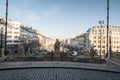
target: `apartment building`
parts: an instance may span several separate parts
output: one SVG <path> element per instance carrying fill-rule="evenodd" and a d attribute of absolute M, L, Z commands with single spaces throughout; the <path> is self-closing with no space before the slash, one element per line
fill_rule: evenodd
<path fill-rule="evenodd" d="M 8 20 L 7 33 L 7 48 L 10 49 L 8 48 L 13 48 L 16 47 L 14 48 L 19 47 L 17 46 L 21 44 L 19 42 L 20 30 L 20 26 L 19 28 L 20 24 L 21 23 L 13 21 L 9 19 Z M 3 39 L 2 43 L 4 43 L 5 37 L 5 18 L 0 18 L 0 23 L 1 31 L 3 32 L 2 35 L 2 39 Z M 3 45 L 4 47 L 4 44 Z"/>
<path fill-rule="evenodd" d="M 24 47 L 27 48 L 32 48 L 30 49 L 34 48 L 38 48 L 38 47 L 40 43 L 39 42 L 39 38 L 36 36 L 38 35 L 36 30 L 34 29 L 32 29 L 32 27 L 28 25 L 22 24 L 20 27 L 20 39 L 21 45 L 22 43 Z"/>
<path fill-rule="evenodd" d="M 71 46 L 74 46 L 80 48 L 84 48 L 85 46 L 85 33 L 84 33 L 80 34 L 80 35 L 75 37 L 71 43 Z"/>
<path fill-rule="evenodd" d="M 54 46 L 55 40 L 48 37 L 39 33 L 38 32 L 38 36 L 40 44 L 40 49 L 44 49 L 49 51 L 54 50 Z"/>
<path fill-rule="evenodd" d="M 106 26 L 95 26 L 93 27 L 88 29 L 88 31 L 86 33 L 86 45 L 85 46 L 89 51 L 92 46 L 99 54 L 100 52 L 100 48 L 103 56 L 104 55 L 105 55 L 107 51 L 107 30 Z M 110 41 L 111 43 L 111 49 L 113 52 L 120 51 L 120 26 L 109 26 L 109 30 L 108 39 L 109 43 L 108 41 L 108 50 L 110 50 Z"/>
<path fill-rule="evenodd" d="M 9 19 L 8 19 L 7 34 L 7 48 L 11 49 L 12 47 L 12 49 L 17 48 L 21 45 L 22 45 L 26 48 L 31 48 L 44 49 L 49 51 L 54 50 L 54 45 L 55 41 L 56 40 L 52 39 L 51 38 L 39 33 L 40 32 L 34 29 L 30 26 L 19 22 L 13 21 Z M 3 35 L 2 33 L 2 37 L 3 41 L 2 42 L 4 47 L 5 37 L 5 18 L 1 17 L 0 18 L 0 31 L 2 31 Z M 0 42 L 1 40 L 1 34 L 0 36 Z"/>
<path fill-rule="evenodd" d="M 9 19 L 8 19 L 7 34 L 7 50 L 11 51 L 9 50 L 12 49 L 13 51 L 18 49 L 19 46 L 22 45 L 25 47 L 29 47 L 27 46 L 31 47 L 35 47 L 36 48 L 39 44 L 37 34 L 35 29 L 32 29 L 32 27 L 28 25 L 23 24 L 19 22 L 13 21 Z M 5 37 L 5 18 L 0 17 L 0 31 L 2 31 L 2 37 L 1 39 L 1 34 L 0 36 L 0 44 L 1 42 L 3 47 L 4 47 Z M 2 42 L 1 40 L 2 39 Z"/>

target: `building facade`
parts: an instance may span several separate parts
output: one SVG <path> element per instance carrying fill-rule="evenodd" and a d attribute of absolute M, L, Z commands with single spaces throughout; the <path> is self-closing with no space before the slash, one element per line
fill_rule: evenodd
<path fill-rule="evenodd" d="M 44 35 L 40 34 L 40 32 L 34 29 L 30 26 L 19 22 L 13 21 L 9 19 L 8 18 L 7 33 L 7 50 L 11 49 L 14 50 L 12 49 L 16 49 L 21 45 L 23 45 L 26 50 L 29 48 L 42 49 L 50 51 L 54 49 L 54 42 L 56 41 Z M 1 17 L 0 18 L 0 32 L 1 30 L 0 34 L 1 32 L 0 39 L 0 44 L 2 43 L 3 48 L 4 47 L 5 39 L 5 22 L 6 22 L 5 18 Z"/>
<path fill-rule="evenodd" d="M 84 34 L 80 34 L 80 35 L 75 37 L 71 43 L 71 46 L 74 46 L 78 48 L 84 48 L 85 46 L 85 34 L 83 33 Z"/>
<path fill-rule="evenodd" d="M 7 46 L 8 50 L 10 48 L 15 48 L 19 46 L 20 45 L 19 41 L 20 31 L 20 23 L 19 22 L 15 22 L 11 20 L 8 19 L 7 33 Z M 0 18 L 0 25 L 2 33 L 2 37 L 3 41 L 1 42 L 4 44 L 2 44 L 4 47 L 5 37 L 5 18 Z"/>
<path fill-rule="evenodd" d="M 11 51 L 17 50 L 20 45 L 23 45 L 25 49 L 26 48 L 38 48 L 40 45 L 40 43 L 43 38 L 43 37 L 39 39 L 38 35 L 41 33 L 36 33 L 38 32 L 34 29 L 32 29 L 32 27 L 28 25 L 23 24 L 19 22 L 11 21 L 13 20 L 8 19 L 7 32 L 7 49 L 11 54 Z M 0 29 L 1 33 L 0 38 L 0 45 L 1 43 L 4 48 L 5 43 L 5 18 L 1 17 L 0 18 Z M 42 40 L 46 43 L 47 43 L 46 40 Z M 10 50 L 11 49 L 13 50 Z"/>
<path fill-rule="evenodd" d="M 88 50 L 92 47 L 98 52 L 98 56 L 100 54 L 100 50 L 101 50 L 101 54 L 104 55 L 106 54 L 107 50 L 107 30 L 106 26 L 95 26 L 89 29 L 88 30 L 86 33 L 86 45 L 85 46 Z M 117 52 L 115 51 L 119 52 L 120 50 L 120 26 L 109 26 L 109 30 L 108 39 L 109 43 L 108 41 L 108 50 L 110 50 L 110 46 L 111 46 L 111 50 L 114 52 Z"/>
<path fill-rule="evenodd" d="M 51 51 L 54 50 L 54 46 L 55 40 L 48 37 L 39 33 L 38 32 L 38 36 L 40 45 L 40 49 L 43 50 Z"/>

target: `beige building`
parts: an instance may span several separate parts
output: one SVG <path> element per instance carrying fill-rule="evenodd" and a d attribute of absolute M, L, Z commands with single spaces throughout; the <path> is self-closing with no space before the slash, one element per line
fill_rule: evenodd
<path fill-rule="evenodd" d="M 95 26 L 91 28 L 86 32 L 86 46 L 85 46 L 88 50 L 92 47 L 96 50 L 97 50 L 98 53 L 100 53 L 100 49 L 101 47 L 101 51 L 102 55 L 106 54 L 107 50 L 107 32 L 106 34 L 107 30 L 106 26 L 101 26 L 103 27 L 97 26 Z M 120 26 L 109 26 L 109 32 L 108 37 L 109 35 L 108 40 L 109 41 L 108 44 L 109 42 L 108 47 L 109 48 L 108 51 L 110 48 L 110 39 L 111 41 L 111 49 L 113 52 L 117 52 L 120 51 Z"/>
<path fill-rule="evenodd" d="M 38 32 L 37 31 L 38 35 L 40 46 L 41 49 L 44 49 L 49 51 L 54 50 L 54 46 L 55 40 L 52 39 L 46 36 L 41 34 Z"/>
<path fill-rule="evenodd" d="M 85 34 L 83 33 L 81 34 L 80 35 L 75 37 L 71 43 L 71 46 L 74 46 L 80 49 L 80 48 L 84 48 L 85 46 Z"/>

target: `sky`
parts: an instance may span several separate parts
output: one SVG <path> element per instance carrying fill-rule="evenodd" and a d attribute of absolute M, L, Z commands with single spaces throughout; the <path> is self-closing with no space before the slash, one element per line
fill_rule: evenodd
<path fill-rule="evenodd" d="M 20 22 L 26 24 L 31 25 L 33 29 L 39 30 L 40 33 L 47 36 L 55 39 L 56 38 L 69 38 L 74 37 L 79 34 L 84 33 L 90 28 L 94 26 L 99 25 L 98 21 L 100 20 L 104 20 L 104 25 L 106 25 L 107 19 L 106 20 L 107 13 L 106 15 L 107 9 L 107 0 L 8 0 L 8 18 L 13 20 L 14 21 Z M 110 25 L 120 25 L 120 4 L 120 0 L 110 0 Z M 0 0 L 0 16 L 6 17 L 5 16 L 5 8 L 6 0 Z"/>

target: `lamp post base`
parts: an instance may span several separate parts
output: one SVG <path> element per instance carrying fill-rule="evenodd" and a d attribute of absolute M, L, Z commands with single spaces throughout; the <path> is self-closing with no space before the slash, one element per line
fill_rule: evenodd
<path fill-rule="evenodd" d="M 5 58 L 4 52 L 4 48 L 0 48 L 0 62 L 4 62 Z"/>

